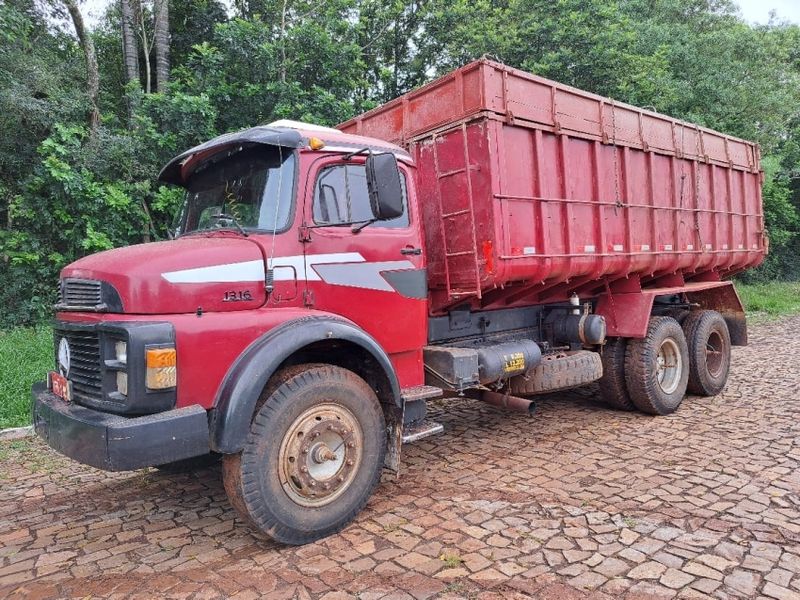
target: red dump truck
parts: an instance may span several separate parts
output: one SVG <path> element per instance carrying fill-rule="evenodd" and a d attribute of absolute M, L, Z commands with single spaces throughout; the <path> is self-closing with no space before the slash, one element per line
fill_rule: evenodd
<path fill-rule="evenodd" d="M 362 509 L 386 466 L 398 470 L 401 445 L 442 431 L 426 414 L 426 401 L 443 395 L 471 398 L 510 408 L 530 411 L 532 395 L 599 381 L 598 395 L 612 408 L 661 415 L 676 411 L 686 393 L 711 396 L 723 390 L 728 375 L 731 346 L 747 344 L 745 314 L 729 277 L 761 262 L 766 252 L 757 145 L 581 91 L 481 59 L 334 129 L 286 121 L 223 135 L 181 154 L 164 167 L 159 179 L 186 189 L 176 239 L 117 249 L 82 258 L 62 270 L 54 333 L 56 367 L 33 391 L 33 416 L 36 432 L 54 449 L 83 463 L 112 471 L 154 466 L 173 470 L 222 456 L 225 489 L 234 508 L 256 528 L 285 543 L 303 544 L 342 529 Z"/>

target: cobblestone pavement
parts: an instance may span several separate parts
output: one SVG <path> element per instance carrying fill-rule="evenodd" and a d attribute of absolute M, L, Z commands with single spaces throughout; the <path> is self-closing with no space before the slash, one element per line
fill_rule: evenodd
<path fill-rule="evenodd" d="M 404 472 L 398 481 L 388 475 L 358 520 L 338 535 L 304 547 L 283 547 L 254 535 L 234 514 L 224 495 L 218 467 L 180 476 L 151 470 L 111 475 L 69 462 L 32 440 L 1 443 L 0 457 L 0 597 L 42 597 L 347 598 L 650 598 L 741 597 L 800 598 L 800 427 L 798 423 L 800 375 L 800 316 L 751 328 L 751 346 L 735 350 L 733 375 L 725 393 L 712 399 L 688 398 L 676 414 L 660 418 L 609 411 L 595 402 L 595 388 L 545 397 L 534 417 L 503 413 L 472 401 L 444 401 L 435 411 L 446 433 L 404 449 Z"/>

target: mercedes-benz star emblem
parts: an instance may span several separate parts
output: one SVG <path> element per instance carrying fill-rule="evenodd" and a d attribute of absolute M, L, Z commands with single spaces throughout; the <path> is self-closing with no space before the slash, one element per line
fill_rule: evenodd
<path fill-rule="evenodd" d="M 66 338 L 61 338 L 58 349 L 58 362 L 63 374 L 65 377 L 69 374 L 70 364 L 71 363 L 70 348 Z"/>

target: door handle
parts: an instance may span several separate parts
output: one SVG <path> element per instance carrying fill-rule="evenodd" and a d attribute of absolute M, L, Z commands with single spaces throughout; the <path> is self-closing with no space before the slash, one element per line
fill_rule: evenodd
<path fill-rule="evenodd" d="M 400 250 L 401 255 L 417 255 L 417 256 L 422 254 L 422 252 L 421 248 L 405 247 Z"/>

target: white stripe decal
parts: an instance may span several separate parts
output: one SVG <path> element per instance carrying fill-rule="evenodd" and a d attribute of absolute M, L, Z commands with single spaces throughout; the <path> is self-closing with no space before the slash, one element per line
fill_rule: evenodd
<path fill-rule="evenodd" d="M 242 262 L 223 264 L 162 273 L 162 277 L 170 283 L 238 283 L 264 281 L 266 276 L 262 259 Z M 318 254 L 304 257 L 300 255 L 277 257 L 271 262 L 275 280 L 306 279 L 310 281 L 321 281 L 320 275 L 311 267 L 322 264 L 351 263 L 362 263 L 366 261 L 359 252 L 344 253 Z"/>
<path fill-rule="evenodd" d="M 307 256 L 297 255 L 274 258 L 270 264 L 273 269 L 274 281 L 293 280 L 324 281 L 329 284 L 392 292 L 396 291 L 382 276 L 382 272 L 412 269 L 416 268 L 409 260 L 367 262 L 359 252 L 345 253 L 320 254 Z M 263 282 L 265 278 L 264 261 L 254 260 L 162 273 L 162 277 L 171 283 L 230 283 Z"/>
<path fill-rule="evenodd" d="M 250 261 L 212 266 L 162 273 L 162 277 L 171 283 L 222 283 L 245 282 L 264 281 L 265 275 L 263 259 Z"/>
<path fill-rule="evenodd" d="M 406 260 L 401 261 L 369 262 L 358 264 L 331 264 L 321 265 L 316 268 L 326 283 L 345 286 L 384 291 L 396 291 L 383 277 L 381 273 L 385 271 L 393 271 L 414 269 L 414 264 Z"/>
<path fill-rule="evenodd" d="M 306 279 L 310 281 L 320 281 L 321 277 L 315 269 L 316 265 L 333 264 L 364 263 L 365 259 L 360 253 L 351 252 L 349 253 L 338 253 L 309 255 L 305 257 L 305 267 L 302 255 L 282 257 L 276 257 L 271 264 L 275 271 L 274 275 L 276 280 L 295 278 L 295 270 L 297 279 Z"/>

